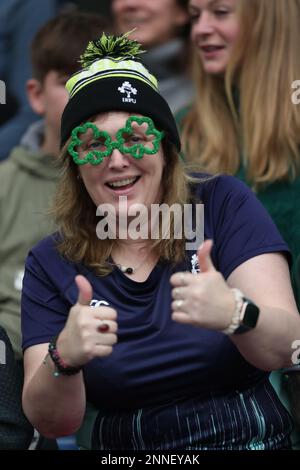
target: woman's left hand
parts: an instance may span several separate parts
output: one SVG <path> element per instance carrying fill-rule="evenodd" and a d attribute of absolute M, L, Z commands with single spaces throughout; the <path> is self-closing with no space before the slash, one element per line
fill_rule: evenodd
<path fill-rule="evenodd" d="M 172 292 L 173 301 L 171 305 L 173 313 L 172 319 L 180 323 L 190 324 L 194 326 L 218 330 L 222 330 L 228 327 L 231 322 L 232 317 L 235 310 L 235 299 L 234 294 L 227 284 L 221 273 L 216 270 L 212 262 L 210 255 L 213 243 L 212 240 L 206 240 L 200 248 L 197 253 L 200 271 L 197 275 L 187 272 L 179 272 L 171 276 L 170 282 L 173 287 Z"/>

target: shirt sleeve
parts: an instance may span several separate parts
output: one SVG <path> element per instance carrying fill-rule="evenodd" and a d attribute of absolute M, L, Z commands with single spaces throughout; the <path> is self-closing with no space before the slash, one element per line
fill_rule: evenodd
<path fill-rule="evenodd" d="M 220 176 L 210 183 L 212 185 L 208 209 L 211 213 L 209 218 L 211 221 L 211 229 L 213 236 L 215 248 L 215 262 L 216 268 L 222 272 L 225 278 L 229 276 L 233 270 L 241 264 L 249 259 L 262 254 L 277 252 L 282 252 L 287 258 L 288 262 L 291 262 L 291 256 L 287 245 L 282 238 L 277 228 L 268 213 L 256 197 L 254 193 L 244 183 L 233 177 L 227 176 Z"/>
<path fill-rule="evenodd" d="M 46 343 L 54 336 L 58 334 L 64 327 L 72 302 L 68 302 L 68 286 L 63 285 L 63 263 L 54 267 L 55 261 L 52 260 L 47 263 L 51 264 L 51 268 L 46 272 L 43 266 L 46 260 L 38 256 L 38 252 L 31 251 L 28 256 L 26 262 L 23 283 L 21 306 L 22 344 L 23 350 L 32 345 Z M 44 253 L 45 258 L 49 257 L 51 253 Z M 73 289 L 76 288 L 73 281 Z"/>

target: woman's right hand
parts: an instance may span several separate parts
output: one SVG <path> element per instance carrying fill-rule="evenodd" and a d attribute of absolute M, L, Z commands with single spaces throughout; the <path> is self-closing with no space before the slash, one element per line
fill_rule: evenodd
<path fill-rule="evenodd" d="M 93 291 L 90 283 L 83 275 L 78 275 L 75 279 L 79 292 L 77 303 L 70 309 L 68 319 L 64 328 L 60 334 L 57 341 L 57 349 L 61 358 L 68 366 L 75 367 L 84 365 L 92 359 L 96 357 L 102 357 L 110 355 L 113 350 L 113 346 L 117 341 L 117 311 L 112 308 L 103 306 L 97 307 L 91 307 L 90 303 L 92 299 Z M 104 322 L 109 328 L 106 332 L 101 332 L 99 328 Z"/>

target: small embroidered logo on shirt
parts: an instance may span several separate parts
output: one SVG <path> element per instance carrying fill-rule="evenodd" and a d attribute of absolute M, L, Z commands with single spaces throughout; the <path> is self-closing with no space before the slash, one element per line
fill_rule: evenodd
<path fill-rule="evenodd" d="M 121 101 L 131 103 L 135 104 L 136 103 L 136 99 L 132 98 L 131 95 L 131 94 L 136 95 L 137 93 L 137 89 L 133 87 L 132 86 L 129 81 L 124 81 L 122 84 L 122 86 L 118 87 L 118 91 L 123 94 L 126 93 L 126 97 L 123 97 Z"/>
<path fill-rule="evenodd" d="M 191 258 L 191 266 L 192 264 L 191 273 L 194 274 L 198 274 L 200 271 L 199 263 L 197 254 L 194 254 Z"/>

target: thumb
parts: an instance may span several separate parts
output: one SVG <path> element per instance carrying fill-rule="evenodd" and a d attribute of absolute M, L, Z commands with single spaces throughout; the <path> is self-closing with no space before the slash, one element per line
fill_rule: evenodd
<path fill-rule="evenodd" d="M 79 292 L 78 294 L 78 298 L 77 303 L 81 305 L 89 305 L 92 299 L 93 291 L 92 287 L 89 281 L 82 275 L 78 275 L 75 277 L 75 281 Z"/>
<path fill-rule="evenodd" d="M 200 273 L 209 272 L 215 271 L 215 268 L 211 259 L 210 255 L 213 244 L 213 240 L 205 240 L 204 242 L 198 250 L 197 254 L 199 263 Z"/>

